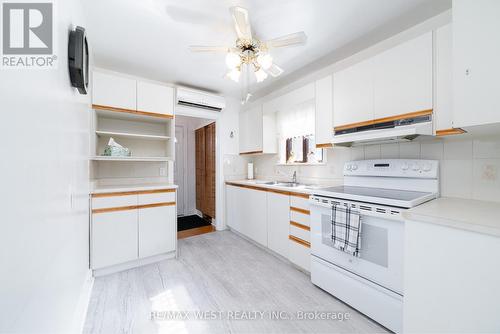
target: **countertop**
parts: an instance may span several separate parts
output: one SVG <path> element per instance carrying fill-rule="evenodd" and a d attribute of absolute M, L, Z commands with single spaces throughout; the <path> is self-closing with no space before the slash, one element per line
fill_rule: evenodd
<path fill-rule="evenodd" d="M 405 219 L 421 222 L 441 225 L 453 228 L 461 229 L 493 236 L 500 237 L 500 203 L 468 199 L 450 198 L 443 197 L 423 204 L 408 210 L 402 214 Z"/>
<path fill-rule="evenodd" d="M 91 194 L 108 193 L 118 192 L 137 191 L 142 191 L 164 189 L 174 189 L 179 186 L 173 184 L 167 183 L 137 183 L 139 184 L 119 185 L 95 185 L 91 190 Z"/>
<path fill-rule="evenodd" d="M 266 189 L 277 190 L 287 192 L 302 194 L 306 194 L 308 195 L 313 193 L 314 189 L 318 189 L 332 186 L 330 185 L 315 185 L 307 186 L 312 188 L 296 187 L 288 187 L 284 186 L 272 185 L 263 184 L 263 182 L 269 182 L 265 180 L 228 180 L 224 182 L 227 184 L 234 184 L 238 185 L 256 187 Z"/>

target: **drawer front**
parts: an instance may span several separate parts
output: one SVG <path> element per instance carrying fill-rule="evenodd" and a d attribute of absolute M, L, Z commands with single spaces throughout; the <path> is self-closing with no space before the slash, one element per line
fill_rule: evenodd
<path fill-rule="evenodd" d="M 171 191 L 167 192 L 156 192 L 152 193 L 140 194 L 138 196 L 138 205 L 161 203 L 176 202 L 176 195 L 175 191 Z"/>
<path fill-rule="evenodd" d="M 92 209 L 113 208 L 131 206 L 137 205 L 137 197 L 136 193 L 131 195 L 114 196 L 110 195 L 97 195 L 97 197 L 92 197 Z"/>
<path fill-rule="evenodd" d="M 290 225 L 290 229 L 289 231 L 290 235 L 294 236 L 300 239 L 305 241 L 310 242 L 310 231 L 304 229 L 293 225 Z"/>
<path fill-rule="evenodd" d="M 289 260 L 296 265 L 301 268 L 307 271 L 310 271 L 310 248 L 299 243 L 293 240 L 289 240 Z"/>
<path fill-rule="evenodd" d="M 305 210 L 310 210 L 310 205 L 309 200 L 310 199 L 301 197 L 293 196 L 293 194 L 290 198 L 290 206 Z"/>
<path fill-rule="evenodd" d="M 290 213 L 290 220 L 297 223 L 302 224 L 300 225 L 310 226 L 310 217 L 308 214 L 304 214 L 304 213 L 291 210 Z"/>

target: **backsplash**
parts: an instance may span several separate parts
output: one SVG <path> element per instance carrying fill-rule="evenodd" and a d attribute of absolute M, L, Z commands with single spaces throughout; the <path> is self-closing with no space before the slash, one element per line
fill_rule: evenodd
<path fill-rule="evenodd" d="M 246 178 L 246 164 L 249 160 L 255 163 L 255 177 L 261 179 L 277 179 L 284 180 L 291 179 L 292 173 L 297 170 L 298 182 L 331 185 L 341 184 L 343 179 L 342 173 L 344 163 L 351 160 L 390 158 L 425 159 L 440 160 L 441 186 L 441 196 L 484 200 L 500 202 L 500 137 L 476 138 L 466 135 L 467 136 L 430 139 L 406 143 L 361 146 L 352 148 L 337 147 L 326 150 L 327 156 L 327 163 L 323 165 L 307 166 L 283 166 L 277 165 L 279 159 L 277 155 L 243 157 L 234 155 L 225 157 L 225 162 L 230 167 L 225 174 L 226 180 L 231 179 Z"/>

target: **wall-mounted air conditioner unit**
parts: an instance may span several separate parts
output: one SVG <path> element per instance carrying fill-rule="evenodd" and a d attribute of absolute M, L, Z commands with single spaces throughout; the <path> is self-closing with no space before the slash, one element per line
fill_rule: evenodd
<path fill-rule="evenodd" d="M 221 96 L 215 95 L 205 92 L 179 87 L 177 90 L 177 104 L 183 106 L 196 108 L 200 108 L 215 111 L 221 111 L 226 105 L 225 98 Z"/>

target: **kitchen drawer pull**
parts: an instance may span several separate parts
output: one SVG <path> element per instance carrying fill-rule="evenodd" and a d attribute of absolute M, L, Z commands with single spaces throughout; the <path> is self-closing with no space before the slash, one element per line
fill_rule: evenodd
<path fill-rule="evenodd" d="M 292 225 L 298 228 L 300 228 L 307 231 L 310 231 L 310 227 L 296 222 L 294 221 L 290 221 L 290 225 Z"/>
<path fill-rule="evenodd" d="M 294 207 L 290 207 L 290 210 L 293 211 L 294 211 L 308 215 L 310 215 L 310 210 L 307 210 L 299 208 Z"/>
<path fill-rule="evenodd" d="M 289 238 L 290 240 L 302 245 L 303 246 L 308 247 L 306 248 L 310 248 L 310 243 L 294 236 L 290 235 L 289 234 Z"/>
<path fill-rule="evenodd" d="M 127 206 L 117 207 L 105 208 L 93 209 L 92 212 L 94 214 L 104 213 L 109 212 L 124 211 L 137 209 L 141 209 L 157 207 L 166 206 L 172 206 L 176 205 L 176 202 L 161 202 L 163 203 L 158 203 L 139 205 Z"/>
<path fill-rule="evenodd" d="M 157 207 L 166 206 L 173 206 L 177 203 L 175 202 L 161 202 L 163 203 L 159 203 L 147 204 L 139 205 L 138 204 L 137 209 L 141 209 Z"/>
<path fill-rule="evenodd" d="M 170 192 L 174 192 L 176 191 L 175 187 L 170 189 L 157 189 L 153 190 L 133 191 L 116 192 L 104 193 L 100 193 L 92 194 L 92 197 L 95 198 L 112 197 L 119 196 L 136 195 L 147 194 L 166 193 Z"/>

